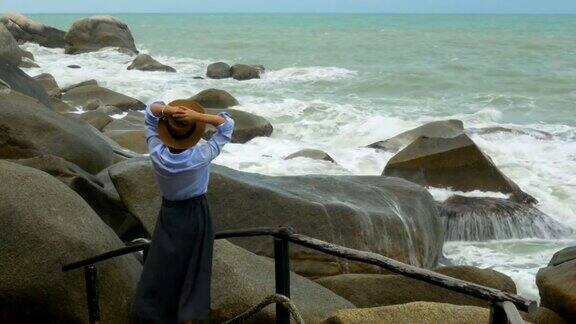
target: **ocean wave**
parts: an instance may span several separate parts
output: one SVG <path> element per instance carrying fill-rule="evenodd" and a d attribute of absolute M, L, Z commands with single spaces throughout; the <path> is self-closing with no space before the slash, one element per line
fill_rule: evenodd
<path fill-rule="evenodd" d="M 351 78 L 357 75 L 357 72 L 343 68 L 335 67 L 324 67 L 316 66 L 314 67 L 294 67 L 277 70 L 269 71 L 264 74 L 263 79 L 270 82 L 305 82 L 328 81 L 334 81 L 344 79 Z"/>

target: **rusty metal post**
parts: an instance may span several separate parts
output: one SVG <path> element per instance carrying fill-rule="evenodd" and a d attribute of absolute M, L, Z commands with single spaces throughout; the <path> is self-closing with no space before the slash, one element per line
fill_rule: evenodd
<path fill-rule="evenodd" d="M 96 267 L 93 265 L 89 265 L 84 267 L 87 297 L 88 313 L 89 319 L 89 323 L 94 324 L 99 323 L 101 319 L 100 318 L 99 295 L 98 286 L 98 276 Z"/>
<path fill-rule="evenodd" d="M 274 250 L 275 272 L 275 279 L 276 293 L 290 298 L 290 275 L 289 258 L 288 241 L 283 238 L 274 237 Z M 290 311 L 280 304 L 276 304 L 276 324 L 290 324 Z"/>

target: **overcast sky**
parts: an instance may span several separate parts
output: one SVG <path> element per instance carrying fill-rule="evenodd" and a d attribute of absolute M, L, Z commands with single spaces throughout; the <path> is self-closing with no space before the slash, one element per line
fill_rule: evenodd
<path fill-rule="evenodd" d="M 188 12 L 308 12 L 312 13 L 331 12 L 371 12 L 394 13 L 572 13 L 576 13 L 576 0 L 87 0 L 0 0 L 0 11 L 14 11 L 24 13 L 118 13 L 141 12 L 156 12 L 160 13 L 175 12 L 179 13 Z"/>

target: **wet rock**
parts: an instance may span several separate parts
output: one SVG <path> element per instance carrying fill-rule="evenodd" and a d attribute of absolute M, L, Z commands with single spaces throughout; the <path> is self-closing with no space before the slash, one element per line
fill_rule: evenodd
<path fill-rule="evenodd" d="M 109 105 L 114 106 L 124 111 L 131 110 L 139 110 L 144 109 L 147 105 L 136 99 L 122 94 L 106 88 L 94 85 L 86 85 L 84 86 L 74 87 L 63 94 L 63 100 L 74 106 L 81 106 L 89 100 L 96 99 L 100 100 L 105 105 Z"/>
<path fill-rule="evenodd" d="M 576 259 L 571 259 L 555 265 L 550 265 L 544 268 L 539 269 L 536 278 L 536 283 L 539 290 L 541 301 L 540 306 L 545 307 L 555 312 L 563 318 L 567 323 L 572 323 L 576 322 Z"/>
<path fill-rule="evenodd" d="M 336 163 L 334 159 L 329 155 L 325 152 L 320 150 L 314 149 L 303 149 L 291 154 L 283 159 L 288 160 L 301 157 L 310 159 L 327 161 L 329 162 Z"/>
<path fill-rule="evenodd" d="M 57 98 L 61 98 L 62 94 L 58 84 L 54 77 L 50 74 L 46 73 L 42 73 L 42 74 L 35 76 L 34 79 L 40 83 L 44 88 L 49 96 L 52 97 Z"/>
<path fill-rule="evenodd" d="M 379 253 L 408 263 L 425 267 L 434 267 L 441 253 L 443 242 L 443 230 L 433 199 L 427 191 L 421 187 L 401 179 L 375 176 L 292 176 L 274 177 L 237 171 L 212 164 L 208 194 L 217 231 L 242 228 L 286 225 L 291 226 L 299 233 L 351 248 Z M 110 175 L 124 203 L 132 214 L 140 218 L 149 232 L 153 231 L 161 200 L 155 177 L 149 159 L 132 159 L 110 167 Z M 315 277 L 350 272 L 380 271 L 373 267 L 332 257 L 293 245 L 291 249 L 292 269 L 303 275 Z M 270 241 L 259 238 L 235 239 L 234 243 L 260 255 L 272 256 Z"/>
<path fill-rule="evenodd" d="M 467 135 L 463 134 L 452 138 L 426 137 L 420 137 L 390 159 L 382 175 L 400 177 L 425 186 L 449 188 L 466 192 L 475 190 L 508 193 L 512 194 L 513 198 L 517 201 L 525 203 L 537 203 L 536 199 L 523 191 L 510 179 L 501 172 L 493 163 Z"/>
<path fill-rule="evenodd" d="M 13 36 L 6 28 L 3 24 L 0 24 L 0 60 L 10 63 L 15 66 L 19 65 L 22 60 L 22 52 Z"/>
<path fill-rule="evenodd" d="M 89 85 L 98 86 L 97 80 L 91 79 L 75 84 L 74 84 L 61 88 L 61 92 L 63 93 L 75 88 Z"/>
<path fill-rule="evenodd" d="M 113 121 L 113 119 L 100 111 L 94 110 L 92 111 L 88 111 L 80 114 L 72 113 L 67 115 L 71 117 L 79 119 L 84 121 L 101 131 L 107 125 Z"/>
<path fill-rule="evenodd" d="M 205 112 L 212 114 L 216 114 L 223 111 L 228 112 L 235 121 L 235 125 L 232 137 L 232 143 L 245 143 L 256 137 L 265 136 L 267 137 L 271 135 L 273 131 L 273 127 L 268 120 L 260 116 L 246 112 L 233 109 L 213 109 L 207 108 Z M 210 138 L 215 131 L 214 127 L 210 125 L 207 125 L 204 137 L 206 139 Z"/>
<path fill-rule="evenodd" d="M 86 123 L 74 120 L 45 108 L 34 99 L 13 91 L 7 94 L 0 94 L 0 144 L 0 159 L 17 159 L 28 158 L 40 155 L 51 154 L 61 157 L 81 167 L 91 173 L 96 173 L 108 166 L 112 163 L 113 156 L 111 147 L 107 143 L 93 135 L 88 129 Z"/>
<path fill-rule="evenodd" d="M 408 323 L 417 323 L 470 324 L 484 324 L 489 322 L 490 312 L 488 309 L 474 306 L 459 306 L 441 303 L 419 302 L 405 304 L 370 308 L 361 308 L 340 310 L 325 320 L 320 323 L 325 324 L 385 324 Z"/>
<path fill-rule="evenodd" d="M 49 174 L 27 167 L 0 160 L 0 205 L 4 206 L 0 211 L 0 235 L 2 242 L 0 253 L 0 297 L 1 302 L 0 317 L 4 323 L 81 323 L 86 321 L 86 304 L 84 274 L 81 269 L 66 273 L 61 271 L 62 265 L 125 246 L 109 227 L 105 225 L 83 199 L 72 190 Z M 99 274 L 106 278 L 99 284 L 99 301 L 103 318 L 112 323 L 131 323 L 133 319 L 130 306 L 142 267 L 131 254 L 107 261 L 98 265 Z"/>
<path fill-rule="evenodd" d="M 207 68 L 206 76 L 209 78 L 214 79 L 220 79 L 227 78 L 231 77 L 231 67 L 227 64 L 223 62 L 217 62 L 209 65 Z"/>
<path fill-rule="evenodd" d="M 144 128 L 140 130 L 117 130 L 105 131 L 104 134 L 116 142 L 121 146 L 132 151 L 142 154 L 148 153 L 148 148 L 146 140 Z"/>
<path fill-rule="evenodd" d="M 320 278 L 315 281 L 353 303 L 360 308 L 393 305 L 421 301 L 455 304 L 460 305 L 470 305 L 484 307 L 491 307 L 488 302 L 468 295 L 456 292 L 422 281 L 395 274 L 384 275 L 380 274 L 344 274 L 340 275 Z M 469 266 L 440 267 L 434 271 L 442 274 L 515 294 L 516 286 L 511 278 L 501 273 L 491 269 L 482 269 Z"/>
<path fill-rule="evenodd" d="M 202 91 L 198 93 L 189 99 L 194 101 L 200 104 L 205 108 L 217 108 L 221 109 L 228 108 L 234 106 L 239 105 L 239 103 L 231 94 L 224 90 L 211 88 Z"/>
<path fill-rule="evenodd" d="M 548 266 L 554 266 L 576 259 L 576 246 L 571 246 L 573 247 L 568 247 L 555 253 L 549 263 Z"/>
<path fill-rule="evenodd" d="M 127 25 L 115 17 L 107 15 L 101 15 L 82 19 L 75 21 L 65 36 L 66 43 L 67 43 L 65 52 L 68 54 L 74 54 L 97 51 L 106 47 L 115 47 L 125 49 L 138 54 L 133 37 Z"/>
<path fill-rule="evenodd" d="M 224 240 L 215 241 L 212 281 L 212 307 L 211 315 L 214 322 L 221 323 L 234 317 L 259 303 L 266 297 L 273 294 L 275 287 L 274 264 L 270 259 L 256 255 Z M 337 310 L 347 308 L 354 308 L 353 304 L 312 281 L 291 272 L 290 276 L 291 290 L 291 299 L 295 304 L 306 323 L 316 323 Z M 273 307 L 268 307 L 251 318 L 252 323 L 270 323 L 275 321 L 275 311 Z"/>
<path fill-rule="evenodd" d="M 236 64 L 232 66 L 230 70 L 232 78 L 238 80 L 260 79 L 261 68 L 257 67 L 257 66 L 241 64 Z"/>
<path fill-rule="evenodd" d="M 18 65 L 18 67 L 25 68 L 36 68 L 41 67 L 33 61 L 28 58 L 23 57 L 21 62 Z"/>
<path fill-rule="evenodd" d="M 557 222 L 533 206 L 519 203 L 507 199 L 487 197 L 467 197 L 455 195 L 440 204 L 440 211 L 446 223 L 445 239 L 451 241 L 475 241 L 532 238 L 544 238 L 548 239 L 565 237 L 573 232 L 569 228 Z"/>
<path fill-rule="evenodd" d="M 16 66 L 7 61 L 0 59 L 0 78 L 13 90 L 38 100 L 41 104 L 50 109 L 52 109 L 50 98 L 42 85 L 36 80 L 32 78 Z"/>
<path fill-rule="evenodd" d="M 27 58 L 31 60 L 32 61 L 34 61 L 34 57 L 33 53 L 30 52 L 21 48 L 20 47 L 20 51 L 22 55 L 22 58 Z"/>
<path fill-rule="evenodd" d="M 74 64 L 66 66 L 69 68 L 76 69 L 80 69 L 81 67 L 81 66 Z"/>
<path fill-rule="evenodd" d="M 176 70 L 172 67 L 162 64 L 147 54 L 138 54 L 131 64 L 127 69 L 130 70 L 151 71 L 176 72 Z"/>
<path fill-rule="evenodd" d="M 32 20 L 25 16 L 14 13 L 4 14 L 0 19 L 0 22 L 5 26 L 19 43 L 31 42 L 36 43 L 42 46 L 52 48 L 64 48 L 65 44 L 64 35 L 65 37 L 65 32 L 56 28 L 45 25 Z"/>
<path fill-rule="evenodd" d="M 553 137 L 550 133 L 534 129 L 519 129 L 509 128 L 498 126 L 494 127 L 472 128 L 466 131 L 471 134 L 486 135 L 498 133 L 507 133 L 517 135 L 525 135 L 532 136 L 539 139 L 545 140 L 549 140 Z"/>
<path fill-rule="evenodd" d="M 411 130 L 404 132 L 389 139 L 368 145 L 367 147 L 379 149 L 392 152 L 396 152 L 410 144 L 421 136 L 428 137 L 451 138 L 460 135 L 464 133 L 463 123 L 459 120 L 452 119 L 450 120 L 445 120 L 430 122 Z"/>

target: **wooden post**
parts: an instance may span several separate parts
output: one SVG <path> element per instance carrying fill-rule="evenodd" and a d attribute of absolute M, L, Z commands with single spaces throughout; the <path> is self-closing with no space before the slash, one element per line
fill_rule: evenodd
<path fill-rule="evenodd" d="M 274 249 L 275 271 L 275 279 L 276 293 L 290 298 L 290 275 L 289 260 L 288 241 L 283 238 L 274 237 Z M 276 306 L 276 324 L 290 324 L 290 315 L 289 310 L 282 305 L 277 303 Z"/>
<path fill-rule="evenodd" d="M 97 268 L 93 265 L 89 265 L 84 267 L 85 274 L 85 278 L 87 297 L 88 313 L 89 319 L 89 323 L 94 324 L 100 323 L 100 311 L 99 302 L 98 281 Z"/>

